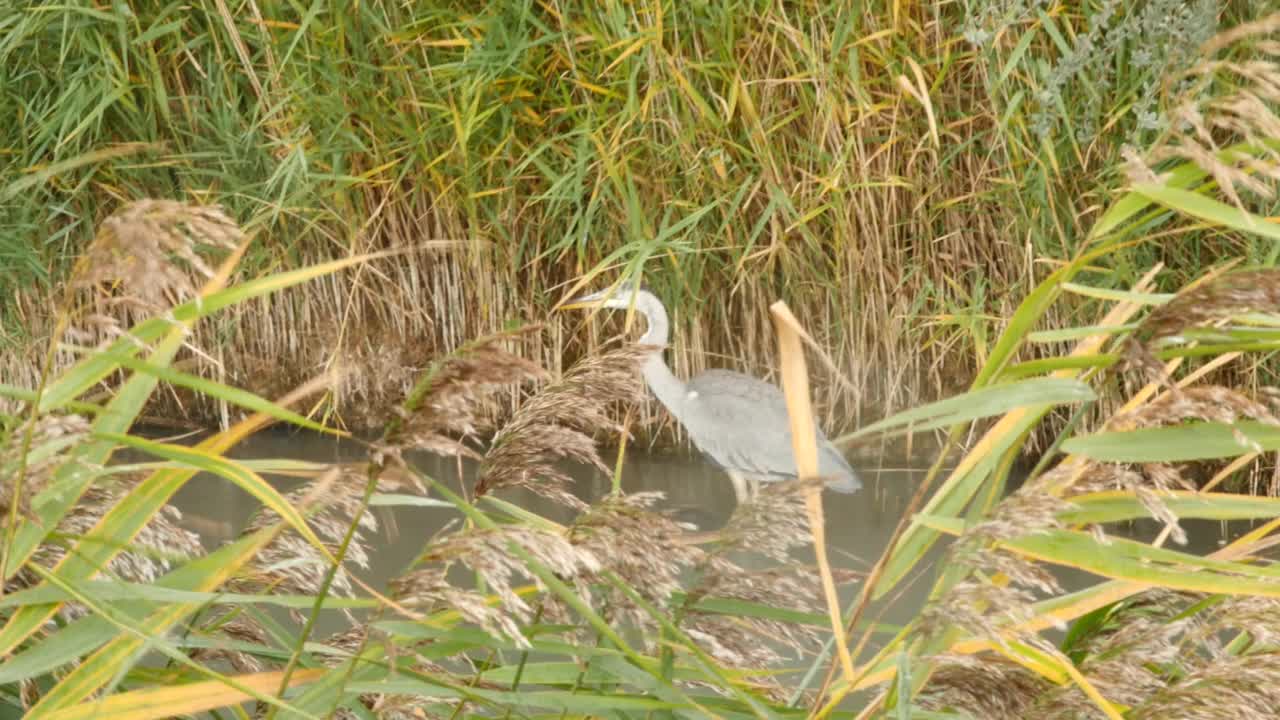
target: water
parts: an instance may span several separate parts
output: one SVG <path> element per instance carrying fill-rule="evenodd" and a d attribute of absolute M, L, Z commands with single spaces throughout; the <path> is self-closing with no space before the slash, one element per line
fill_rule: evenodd
<path fill-rule="evenodd" d="M 926 469 L 909 463 L 886 464 L 884 468 L 857 467 L 865 488 L 853 495 L 824 492 L 829 558 L 833 567 L 856 571 L 868 571 L 885 547 Z M 723 472 L 693 456 L 630 450 L 621 479 L 625 492 L 660 491 L 667 497 L 662 506 L 703 531 L 721 528 L 737 505 L 730 480 Z M 380 507 L 373 509 L 379 521 L 378 535 L 367 538 L 376 549 L 368 573 L 357 573 L 373 587 L 382 588 L 388 579 L 404 572 L 432 536 L 460 515 L 450 508 Z M 199 533 L 210 548 L 235 537 L 258 507 L 257 501 L 223 479 L 201 474 L 187 483 L 172 501 L 184 513 L 184 526 Z M 359 462 L 366 459 L 361 445 L 312 434 L 277 431 L 257 434 L 228 453 L 235 458 L 285 458 L 318 462 Z M 475 481 L 475 463 L 454 461 L 422 453 L 411 458 L 415 465 L 432 477 L 468 494 Z M 932 577 L 927 574 L 901 589 L 880 620 L 886 623 L 906 622 L 923 601 Z M 573 514 L 565 508 L 524 490 L 503 490 L 498 496 L 558 522 L 568 522 Z M 609 492 L 612 479 L 587 466 L 566 467 L 575 480 L 573 492 L 588 503 Z M 299 481 L 287 478 L 271 478 L 281 490 L 296 486 Z M 840 596 L 847 603 L 857 587 L 844 587 Z"/>
<path fill-rule="evenodd" d="M 856 467 L 865 484 L 863 490 L 853 495 L 824 492 L 829 559 L 835 568 L 866 572 L 883 551 L 928 467 L 918 462 L 885 460 L 879 468 L 862 463 Z M 721 471 L 695 457 L 630 451 L 621 479 L 626 492 L 661 491 L 666 495 L 665 507 L 704 531 L 723 527 L 736 504 L 730 481 Z M 380 507 L 373 509 L 379 521 L 379 534 L 367 538 L 373 549 L 369 572 L 357 573 L 374 588 L 384 588 L 387 580 L 405 572 L 431 537 L 460 515 L 450 508 Z M 236 536 L 259 505 L 255 500 L 226 481 L 203 474 L 192 479 L 175 497 L 174 504 L 183 510 L 185 526 L 199 533 L 210 548 Z M 256 434 L 229 454 L 239 458 L 286 458 L 320 462 L 359 462 L 365 459 L 363 447 L 317 435 L 278 431 Z M 868 618 L 892 627 L 909 621 L 922 606 L 935 577 L 933 564 L 945 549 L 945 541 L 933 549 L 924 564 L 885 600 L 872 608 Z M 1250 529 L 1247 523 L 1224 524 L 1206 521 L 1184 522 L 1190 538 L 1189 546 L 1176 549 L 1199 554 L 1207 553 Z M 434 478 L 468 494 L 475 481 L 475 463 L 461 463 L 426 454 L 411 457 L 415 465 Z M 568 522 L 573 514 L 563 507 L 525 491 L 501 491 L 499 496 L 558 522 Z M 575 494 L 589 503 L 610 491 L 610 479 L 590 467 L 572 467 Z M 1161 528 L 1152 520 L 1108 528 L 1110 532 L 1149 542 Z M 1068 590 L 1086 587 L 1100 579 L 1073 569 L 1056 569 L 1056 575 Z M 858 587 L 846 585 L 841 591 L 842 604 L 847 607 Z M 282 490 L 298 485 L 298 480 L 272 479 Z"/>

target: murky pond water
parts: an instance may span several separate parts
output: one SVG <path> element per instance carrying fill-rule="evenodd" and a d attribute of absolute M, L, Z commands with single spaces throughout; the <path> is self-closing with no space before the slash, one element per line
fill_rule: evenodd
<path fill-rule="evenodd" d="M 864 483 L 863 491 L 852 495 L 824 493 L 830 559 L 834 567 L 860 571 L 869 569 L 884 548 L 928 468 L 912 462 L 885 460 L 878 466 L 855 462 Z M 626 491 L 661 491 L 666 495 L 665 507 L 705 531 L 723 526 L 736 504 L 731 484 L 724 473 L 695 457 L 630 451 L 621 480 Z M 383 587 L 388 579 L 404 572 L 431 536 L 459 515 L 450 508 L 378 507 L 379 533 L 368 538 L 375 551 L 371 553 L 372 567 L 362 578 L 374 587 Z M 227 482 L 212 476 L 197 476 L 183 488 L 173 502 L 184 511 L 186 526 L 200 533 L 211 547 L 237 535 L 257 506 L 256 501 Z M 363 447 L 315 435 L 276 431 L 256 435 L 230 453 L 238 458 L 287 458 L 321 462 L 354 462 L 364 460 Z M 935 578 L 931 561 L 871 613 L 871 618 L 893 626 L 914 617 Z M 434 478 L 469 493 L 475 481 L 475 465 L 420 454 L 412 459 L 418 467 Z M 1249 529 L 1246 525 L 1228 527 L 1216 522 L 1186 522 L 1191 541 L 1187 551 L 1205 553 Z M 565 508 L 525 491 L 505 491 L 501 497 L 561 523 L 572 517 Z M 584 500 L 593 501 L 609 491 L 610 479 L 591 468 L 578 466 L 570 471 L 577 481 L 573 491 Z M 1147 541 L 1160 530 L 1154 522 L 1137 522 L 1111 531 Z M 1067 589 L 1083 587 L 1098 580 L 1085 573 L 1066 569 L 1056 572 Z M 858 588 L 847 585 L 841 593 L 846 605 Z M 280 481 L 281 488 L 297 485 L 296 479 Z M 933 549 L 930 560 L 941 556 L 941 548 Z"/>
<path fill-rule="evenodd" d="M 867 570 L 883 550 L 926 469 L 901 462 L 884 463 L 882 467 L 858 466 L 865 488 L 850 496 L 831 492 L 824 493 L 829 554 L 833 567 L 858 571 Z M 661 491 L 667 497 L 662 507 L 674 512 L 679 519 L 706 531 L 723 527 L 737 503 L 727 475 L 697 457 L 630 450 L 621 478 L 626 492 Z M 362 578 L 376 588 L 406 569 L 431 536 L 460 514 L 448 508 L 378 507 L 374 512 L 379 521 L 378 534 L 368 538 L 377 551 L 371 554 L 372 566 Z M 211 547 L 237 535 L 257 508 L 257 501 L 223 479 L 203 474 L 188 482 L 173 501 L 184 512 L 184 524 L 201 535 Z M 258 434 L 229 453 L 236 458 L 286 458 L 320 462 L 356 462 L 364 460 L 364 447 L 316 435 L 278 431 Z M 469 492 L 475 481 L 476 465 L 420 453 L 411 459 L 422 471 L 452 487 Z M 907 585 L 880 621 L 893 624 L 907 620 L 923 600 L 929 584 L 927 576 Z M 589 503 L 609 492 L 611 479 L 588 466 L 568 467 L 576 482 L 572 492 Z M 524 490 L 503 490 L 498 496 L 561 523 L 573 517 L 567 509 Z M 298 481 L 285 478 L 276 483 L 281 489 L 296 486 Z M 851 598 L 857 587 L 845 587 L 843 597 Z"/>

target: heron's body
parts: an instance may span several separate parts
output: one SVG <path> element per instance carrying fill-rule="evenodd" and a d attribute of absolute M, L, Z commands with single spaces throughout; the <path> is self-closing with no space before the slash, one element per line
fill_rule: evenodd
<path fill-rule="evenodd" d="M 668 321 L 665 309 L 656 297 L 644 290 L 634 290 L 611 298 L 599 293 L 580 299 L 580 304 L 602 300 L 605 307 L 624 308 L 632 306 L 647 318 L 648 328 L 640 342 L 655 348 L 642 367 L 647 384 L 659 400 L 685 428 L 695 447 L 729 475 L 740 500 L 746 496 L 748 485 L 794 478 L 797 474 L 787 407 L 783 393 L 773 384 L 741 373 L 725 370 L 709 370 L 686 382 L 675 377 L 661 357 L 668 340 Z M 856 474 L 836 448 L 817 430 L 819 472 L 831 490 L 848 493 L 857 491 L 862 486 Z"/>

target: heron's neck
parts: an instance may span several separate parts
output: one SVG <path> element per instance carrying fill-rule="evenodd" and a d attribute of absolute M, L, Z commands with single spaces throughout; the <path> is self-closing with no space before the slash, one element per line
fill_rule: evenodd
<path fill-rule="evenodd" d="M 646 319 L 648 327 L 646 331 L 639 341 L 642 344 L 666 347 L 669 337 L 669 322 L 665 308 L 657 298 L 647 291 L 642 291 L 637 294 L 635 301 L 635 307 Z"/>
<path fill-rule="evenodd" d="M 648 386 L 661 403 L 679 418 L 679 410 L 686 398 L 686 384 L 676 377 L 665 363 L 663 359 L 661 350 L 657 350 L 647 357 L 642 366 L 642 373 Z"/>
<path fill-rule="evenodd" d="M 650 293 L 642 291 L 636 298 L 635 309 L 645 316 L 648 326 L 646 331 L 639 341 L 640 344 L 658 346 L 646 359 L 642 366 L 642 373 L 649 387 L 657 397 L 673 414 L 677 414 L 686 393 L 685 383 L 676 377 L 663 360 L 663 353 L 669 337 L 669 325 L 667 313 L 661 302 Z"/>

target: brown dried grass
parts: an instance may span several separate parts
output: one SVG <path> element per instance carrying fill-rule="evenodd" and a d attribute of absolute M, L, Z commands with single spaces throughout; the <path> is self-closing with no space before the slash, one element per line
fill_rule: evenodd
<path fill-rule="evenodd" d="M 604 432 L 617 437 L 627 432 L 611 411 L 617 403 L 633 404 L 641 398 L 644 390 L 638 366 L 652 349 L 641 346 L 625 346 L 580 361 L 558 380 L 542 388 L 520 407 L 496 435 L 482 462 L 475 490 L 477 496 L 505 487 L 521 487 L 575 509 L 584 509 L 585 505 L 567 490 L 572 478 L 557 464 L 565 460 L 594 466 L 603 473 L 611 472 L 596 452 L 596 437 Z"/>

